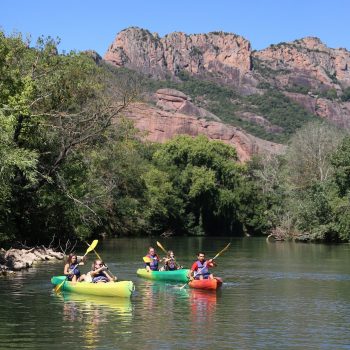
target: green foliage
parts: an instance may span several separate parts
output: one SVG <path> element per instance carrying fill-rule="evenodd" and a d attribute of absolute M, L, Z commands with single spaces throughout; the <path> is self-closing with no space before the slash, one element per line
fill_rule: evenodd
<path fill-rule="evenodd" d="M 276 162 L 276 158 L 256 160 L 250 166 L 256 184 L 264 195 L 264 199 L 267 203 L 267 214 L 271 221 L 271 229 L 278 237 L 286 239 L 291 238 L 321 241 L 349 241 L 350 213 L 349 199 L 350 187 L 350 142 L 348 136 L 343 140 L 344 134 L 340 131 L 325 124 L 309 124 L 297 132 L 293 137 L 286 155 Z"/>
<path fill-rule="evenodd" d="M 179 231 L 183 224 L 182 216 L 184 212 L 184 204 L 182 200 L 178 195 L 170 178 L 170 175 L 166 172 L 153 167 L 151 167 L 143 176 L 147 189 L 147 205 L 145 209 L 145 218 L 147 222 L 147 231 L 150 233 L 160 233 L 169 230 Z"/>
<path fill-rule="evenodd" d="M 0 145 L 0 192 L 1 196 L 0 209 L 0 225 L 1 239 L 12 237 L 22 238 L 51 239 L 49 235 L 58 233 L 62 237 L 71 235 L 78 231 L 82 234 L 91 234 L 94 220 L 90 225 L 90 218 L 84 212 L 94 210 L 85 197 L 89 187 L 89 167 L 83 166 L 86 152 L 100 139 L 104 131 L 111 125 L 111 121 L 126 105 L 128 99 L 127 95 L 113 96 L 104 71 L 96 65 L 91 58 L 83 54 L 72 52 L 67 55 L 57 55 L 57 42 L 51 38 L 39 38 L 34 48 L 29 47 L 30 43 L 22 40 L 21 36 L 6 37 L 0 33 L 0 113 L 0 127 L 2 134 Z M 112 108 L 111 99 L 116 107 Z"/>
<path fill-rule="evenodd" d="M 342 96 L 341 97 L 342 101 L 346 102 L 349 101 L 350 101 L 350 87 L 348 87 L 344 89 L 343 92 Z"/>
<path fill-rule="evenodd" d="M 310 90 L 310 88 L 306 86 L 298 85 L 294 85 L 288 86 L 286 88 L 287 91 L 307 95 Z"/>
<path fill-rule="evenodd" d="M 254 217 L 260 214 L 254 210 L 248 211 L 247 208 L 252 204 L 248 202 L 253 196 L 254 190 L 245 176 L 245 168 L 235 162 L 237 156 L 234 149 L 219 142 L 209 140 L 203 136 L 192 138 L 188 136 L 179 136 L 163 145 L 154 155 L 154 161 L 157 168 L 169 176 L 164 176 L 162 181 L 166 181 L 168 192 L 178 197 L 178 206 L 175 210 L 174 200 L 169 201 L 170 205 L 163 203 L 165 213 L 163 219 L 158 221 L 169 223 L 169 213 L 178 213 L 181 218 L 175 226 L 163 226 L 162 230 L 172 230 L 179 233 L 202 234 L 227 234 L 242 233 L 243 227 L 255 228 Z M 260 201 L 255 197 L 257 205 Z M 158 187 L 163 188 L 164 184 Z"/>
<path fill-rule="evenodd" d="M 350 189 L 350 137 L 346 137 L 341 144 L 333 156 L 331 161 L 335 169 L 335 182 L 341 196 L 345 196 Z"/>
<path fill-rule="evenodd" d="M 192 57 L 200 57 L 202 54 L 202 52 L 198 47 L 194 46 L 191 49 L 191 50 L 189 54 Z"/>
<path fill-rule="evenodd" d="M 274 91 L 269 91 L 263 95 L 252 95 L 246 98 L 255 108 L 251 109 L 260 115 L 264 115 L 272 124 L 280 126 L 284 129 L 284 134 L 289 137 L 298 129 L 309 122 L 318 120 L 317 118 L 309 113 L 300 106 L 292 101 L 281 93 Z"/>
<path fill-rule="evenodd" d="M 324 91 L 319 93 L 320 96 L 328 99 L 333 100 L 337 99 L 338 95 L 337 97 L 337 91 L 333 88 L 329 88 L 331 89 L 328 89 Z"/>
<path fill-rule="evenodd" d="M 338 235 L 340 240 L 350 242 L 350 207 L 349 196 L 347 196 L 339 200 L 338 198 L 336 205 L 334 205 L 333 214 L 334 212 L 334 220 L 333 227 L 334 225 L 334 230 L 337 234 Z"/>

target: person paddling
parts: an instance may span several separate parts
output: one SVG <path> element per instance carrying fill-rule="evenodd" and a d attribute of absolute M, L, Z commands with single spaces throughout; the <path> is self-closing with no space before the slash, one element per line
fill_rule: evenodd
<path fill-rule="evenodd" d="M 76 282 L 80 281 L 81 273 L 79 269 L 78 265 L 83 265 L 84 263 L 82 262 L 78 263 L 78 258 L 76 254 L 69 254 L 66 263 L 64 267 L 64 275 L 68 276 L 67 277 L 67 280 L 72 282 Z"/>
<path fill-rule="evenodd" d="M 216 264 L 213 259 L 206 260 L 205 258 L 205 254 L 203 252 L 199 252 L 197 257 L 197 261 L 194 262 L 189 272 L 189 273 L 188 277 L 192 280 L 194 279 L 198 280 L 207 279 L 214 279 L 214 278 L 213 274 L 209 272 L 209 268 L 212 267 L 216 266 Z"/>
<path fill-rule="evenodd" d="M 148 272 L 153 271 L 158 271 L 159 269 L 159 262 L 160 260 L 158 256 L 153 247 L 150 247 L 148 253 L 145 257 L 144 259 L 145 263 L 145 267 Z M 148 259 L 149 262 L 147 262 L 146 263 L 145 258 Z"/>
<path fill-rule="evenodd" d="M 170 250 L 167 252 L 167 256 L 164 259 L 164 270 L 167 271 L 172 271 L 177 270 L 181 268 L 177 263 L 175 259 L 174 252 Z"/>
<path fill-rule="evenodd" d="M 110 277 L 106 271 L 108 270 L 103 261 L 99 259 L 96 259 L 92 265 L 92 271 L 89 272 L 90 275 L 93 283 L 101 283 L 112 282 L 114 281 L 112 277 Z"/>

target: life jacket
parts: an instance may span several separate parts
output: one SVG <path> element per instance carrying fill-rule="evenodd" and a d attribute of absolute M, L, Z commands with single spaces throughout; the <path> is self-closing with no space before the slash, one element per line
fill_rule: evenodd
<path fill-rule="evenodd" d="M 149 254 L 145 255 L 148 257 L 152 260 L 149 264 L 151 270 L 154 271 L 158 271 L 158 257 L 157 255 L 153 255 L 153 256 Z"/>
<path fill-rule="evenodd" d="M 73 271 L 73 275 L 75 275 L 78 279 L 81 275 L 81 274 L 77 264 L 72 264 L 69 266 L 69 270 L 72 271 Z M 73 277 L 72 275 L 68 275 L 68 280 L 71 281 Z"/>
<path fill-rule="evenodd" d="M 99 282 L 101 281 L 106 282 L 110 281 L 108 279 L 103 272 L 100 272 L 100 273 L 96 275 L 92 278 L 92 282 L 95 283 Z"/>
<path fill-rule="evenodd" d="M 203 265 L 198 259 L 197 261 L 197 265 L 198 269 L 195 272 L 195 278 L 197 278 L 198 279 L 200 275 L 203 275 L 204 279 L 206 276 L 207 278 L 210 273 L 205 260 L 203 263 Z"/>
<path fill-rule="evenodd" d="M 167 262 L 166 265 L 166 270 L 171 271 L 176 270 L 177 268 L 176 264 L 175 259 L 169 259 L 171 260 Z"/>

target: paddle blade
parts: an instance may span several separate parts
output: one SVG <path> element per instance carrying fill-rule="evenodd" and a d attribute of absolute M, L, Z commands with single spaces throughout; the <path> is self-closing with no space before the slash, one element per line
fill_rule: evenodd
<path fill-rule="evenodd" d="M 187 282 L 187 283 L 180 287 L 180 291 L 181 290 L 187 286 L 189 284 L 190 280 Z"/>
<path fill-rule="evenodd" d="M 98 243 L 98 240 L 94 240 L 91 244 L 87 249 L 85 255 L 86 255 L 93 250 L 94 250 Z"/>
<path fill-rule="evenodd" d="M 96 256 L 99 260 L 103 261 L 99 254 L 97 253 L 95 249 L 94 248 L 94 252 Z M 88 247 L 89 246 L 91 245 L 85 241 L 84 241 Z"/>
<path fill-rule="evenodd" d="M 55 286 L 54 290 L 56 293 L 60 292 L 61 289 L 63 285 L 66 281 L 66 279 L 63 280 L 65 281 L 63 281 L 59 284 Z"/>
<path fill-rule="evenodd" d="M 166 254 L 167 254 L 167 252 L 160 242 L 158 240 L 156 243 L 159 248 Z"/>
<path fill-rule="evenodd" d="M 217 258 L 217 257 L 227 250 L 231 244 L 231 242 L 227 244 L 220 252 L 216 254 L 214 258 L 212 258 L 213 260 Z"/>
<path fill-rule="evenodd" d="M 143 261 L 146 263 L 151 263 L 152 261 L 152 259 L 146 256 L 144 258 L 143 256 Z"/>

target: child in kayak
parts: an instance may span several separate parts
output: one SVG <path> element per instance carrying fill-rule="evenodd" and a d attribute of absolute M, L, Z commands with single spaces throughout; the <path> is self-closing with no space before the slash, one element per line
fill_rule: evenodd
<path fill-rule="evenodd" d="M 150 247 L 149 250 L 148 254 L 144 257 L 145 265 L 145 267 L 148 272 L 153 271 L 158 271 L 159 269 L 159 262 L 160 260 L 158 256 L 153 247 Z"/>
<path fill-rule="evenodd" d="M 167 253 L 167 257 L 164 258 L 164 265 L 163 270 L 166 271 L 173 271 L 181 268 L 177 263 L 174 254 L 174 252 L 170 250 Z"/>
<path fill-rule="evenodd" d="M 196 280 L 209 279 L 214 279 L 214 278 L 213 274 L 209 272 L 209 268 L 212 267 L 216 266 L 216 263 L 211 259 L 207 260 L 205 259 L 205 255 L 203 252 L 199 252 L 197 257 L 197 261 L 193 263 L 188 276 L 191 280 L 196 279 Z"/>
<path fill-rule="evenodd" d="M 85 264 L 82 262 L 78 263 L 78 258 L 76 254 L 69 254 L 66 263 L 64 267 L 64 275 L 68 276 L 67 280 L 72 282 L 76 282 L 80 280 L 81 274 L 79 268 L 77 266 Z"/>
<path fill-rule="evenodd" d="M 113 278 L 109 276 L 106 272 L 108 269 L 102 260 L 96 259 L 92 265 L 92 271 L 91 271 L 86 275 L 90 275 L 93 283 L 101 283 L 114 282 Z M 85 280 L 88 281 L 89 277 L 85 277 Z"/>

